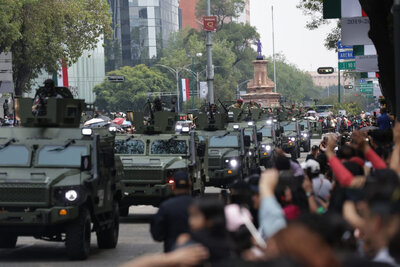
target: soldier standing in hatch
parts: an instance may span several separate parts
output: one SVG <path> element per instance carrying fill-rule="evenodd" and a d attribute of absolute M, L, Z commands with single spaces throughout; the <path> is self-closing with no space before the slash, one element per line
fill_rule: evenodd
<path fill-rule="evenodd" d="M 241 108 L 243 103 L 243 100 L 242 99 L 238 99 L 236 103 L 230 106 L 229 108 Z"/>
<path fill-rule="evenodd" d="M 4 117 L 5 118 L 9 116 L 9 112 L 8 99 L 5 99 L 5 101 L 3 105 L 3 109 Z"/>

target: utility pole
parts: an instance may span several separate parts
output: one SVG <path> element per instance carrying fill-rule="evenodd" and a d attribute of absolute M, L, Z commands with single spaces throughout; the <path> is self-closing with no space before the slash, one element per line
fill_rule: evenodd
<path fill-rule="evenodd" d="M 273 51 L 273 57 L 274 75 L 274 91 L 276 94 L 277 90 L 277 86 L 276 73 L 276 64 L 275 49 L 274 32 L 274 11 L 273 6 L 271 6 L 272 16 L 272 33 Z"/>
<path fill-rule="evenodd" d="M 341 76 L 340 68 L 338 68 L 338 103 L 342 102 L 341 101 L 341 89 L 340 91 L 341 85 L 341 79 L 340 74 Z"/>
<path fill-rule="evenodd" d="M 395 81 L 396 107 L 396 113 L 397 121 L 400 121 L 400 67 L 400 0 L 394 0 L 393 10 L 394 28 L 394 36 L 395 58 Z"/>
<path fill-rule="evenodd" d="M 214 90 L 213 86 L 214 76 L 213 62 L 212 57 L 212 44 L 211 31 L 207 31 L 206 36 L 207 34 L 207 40 L 206 44 L 207 52 L 207 76 L 208 94 L 209 102 L 210 104 L 214 104 Z M 206 16 L 211 16 L 211 7 L 210 0 L 207 0 L 206 12 Z"/>

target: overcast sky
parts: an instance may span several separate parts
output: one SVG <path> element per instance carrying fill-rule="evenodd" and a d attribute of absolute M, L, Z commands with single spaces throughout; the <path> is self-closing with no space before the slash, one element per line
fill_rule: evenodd
<path fill-rule="evenodd" d="M 303 70 L 314 71 L 321 66 L 328 66 L 337 67 L 337 54 L 333 51 L 328 51 L 324 46 L 324 40 L 326 36 L 334 26 L 334 22 L 329 25 L 325 25 L 319 29 L 311 31 L 305 28 L 306 22 L 309 18 L 303 14 L 301 10 L 296 8 L 297 3 L 301 0 L 250 0 L 251 10 L 251 24 L 256 27 L 261 36 L 261 41 L 263 44 L 263 54 L 268 56 L 272 55 L 272 33 L 271 10 L 271 6 L 274 5 L 275 33 L 275 53 L 279 52 L 284 54 L 288 61 L 296 65 Z"/>

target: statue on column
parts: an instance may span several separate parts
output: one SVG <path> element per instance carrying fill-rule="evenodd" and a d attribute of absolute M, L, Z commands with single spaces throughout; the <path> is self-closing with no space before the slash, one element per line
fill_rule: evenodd
<path fill-rule="evenodd" d="M 257 50 L 258 54 L 257 56 L 257 60 L 262 60 L 264 59 L 262 53 L 262 44 L 259 38 L 257 41 Z"/>

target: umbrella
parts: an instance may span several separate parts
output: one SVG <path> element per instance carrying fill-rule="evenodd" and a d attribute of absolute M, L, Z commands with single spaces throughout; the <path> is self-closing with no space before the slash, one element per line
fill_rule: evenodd
<path fill-rule="evenodd" d="M 124 126 L 130 126 L 133 124 L 129 121 L 127 120 L 123 120 L 125 121 L 121 124 Z"/>
<path fill-rule="evenodd" d="M 316 114 L 317 112 L 313 110 L 310 110 L 306 112 L 309 114 Z"/>
<path fill-rule="evenodd" d="M 119 125 L 120 125 L 124 123 L 125 119 L 123 118 L 116 118 L 111 122 L 116 124 Z"/>
<path fill-rule="evenodd" d="M 106 120 L 104 120 L 100 118 L 96 118 L 89 120 L 84 123 L 84 126 L 87 126 L 92 124 L 104 122 Z"/>

